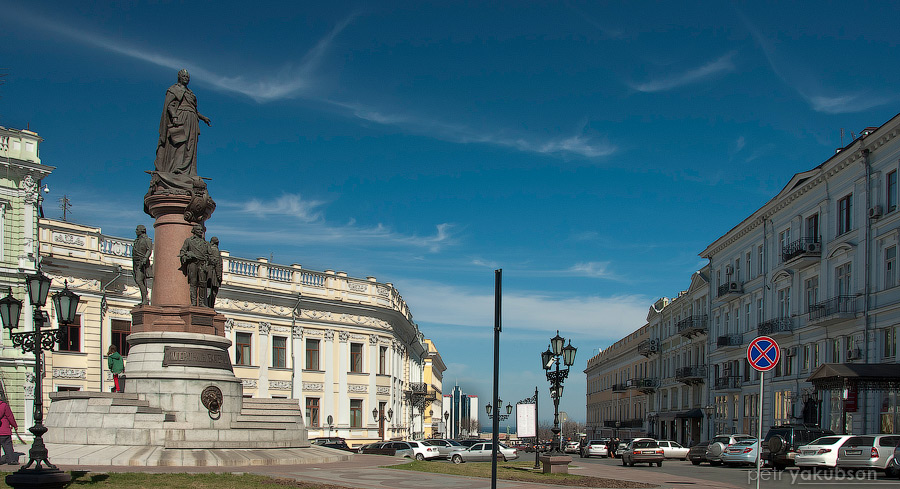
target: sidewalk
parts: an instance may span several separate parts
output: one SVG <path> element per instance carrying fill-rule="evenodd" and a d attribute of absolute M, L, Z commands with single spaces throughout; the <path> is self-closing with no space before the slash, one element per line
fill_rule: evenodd
<path fill-rule="evenodd" d="M 217 466 L 142 466 L 70 465 L 60 462 L 68 458 L 65 454 L 56 454 L 50 449 L 50 461 L 63 470 L 74 470 L 94 472 L 191 473 L 248 473 L 274 477 L 345 486 L 349 488 L 372 489 L 421 489 L 425 487 L 439 487 L 443 489 L 486 489 L 492 486 L 489 479 L 397 470 L 380 467 L 406 463 L 410 460 L 378 455 L 353 455 L 350 460 L 326 463 L 316 463 L 296 465 L 278 465 L 230 467 Z M 687 486 L 698 489 L 738 489 L 737 486 L 728 486 L 721 483 L 666 474 L 641 472 L 641 480 L 627 479 L 656 485 L 665 489 L 683 488 Z M 570 473 L 618 480 L 629 474 L 613 466 L 597 464 L 580 464 L 576 458 L 570 467 Z M 569 486 L 498 480 L 497 487 L 504 489 L 562 489 Z M 15 450 L 24 454 L 19 458 L 22 464 L 27 462 L 28 445 L 15 444 Z M 0 466 L 0 470 L 17 470 L 15 466 Z"/>

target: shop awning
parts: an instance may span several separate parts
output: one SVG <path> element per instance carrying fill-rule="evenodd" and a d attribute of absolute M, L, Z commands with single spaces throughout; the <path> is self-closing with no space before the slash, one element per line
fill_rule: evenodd
<path fill-rule="evenodd" d="M 900 364 L 843 363 L 843 364 L 828 363 L 820 366 L 813 372 L 807 380 L 812 383 L 817 390 L 837 390 L 853 385 L 862 390 L 887 390 L 900 388 Z"/>
<path fill-rule="evenodd" d="M 699 408 L 695 408 L 690 410 L 680 412 L 674 417 L 679 418 L 703 418 L 704 416 L 702 410 Z"/>

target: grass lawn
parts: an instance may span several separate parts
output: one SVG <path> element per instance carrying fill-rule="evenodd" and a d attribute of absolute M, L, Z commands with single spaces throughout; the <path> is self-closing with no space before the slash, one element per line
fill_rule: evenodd
<path fill-rule="evenodd" d="M 497 475 L 498 479 L 561 485 L 565 486 L 615 488 L 652 488 L 658 486 L 650 484 L 570 474 L 547 474 L 533 470 L 533 462 L 520 461 L 497 463 Z M 469 462 L 461 464 L 457 464 L 435 461 L 414 461 L 409 463 L 389 466 L 385 468 L 485 478 L 491 478 L 491 462 Z"/>
<path fill-rule="evenodd" d="M 104 473 L 89 473 L 77 471 L 71 471 L 73 481 L 69 488 L 92 487 L 106 487 L 118 489 L 176 488 L 181 489 L 285 489 L 290 488 L 313 489 L 347 489 L 346 487 L 320 484 L 307 483 L 286 479 L 277 479 L 256 475 L 214 474 L 210 473 L 194 474 Z M 11 487 L 5 484 L 5 478 L 10 472 L 0 472 L 0 488 L 5 489 Z"/>

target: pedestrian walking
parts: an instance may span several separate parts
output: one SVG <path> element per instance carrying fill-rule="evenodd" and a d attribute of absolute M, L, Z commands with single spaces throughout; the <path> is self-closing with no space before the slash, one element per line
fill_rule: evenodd
<path fill-rule="evenodd" d="M 3 455 L 0 459 L 0 464 L 19 465 L 18 456 L 14 451 L 12 440 L 12 430 L 18 427 L 13 414 L 8 404 L 5 399 L 0 399 L 0 447 L 2 447 Z"/>
<path fill-rule="evenodd" d="M 110 345 L 108 352 L 108 366 L 113 375 L 114 386 L 112 392 L 124 392 L 124 361 L 121 355 L 117 350 L 116 345 Z"/>

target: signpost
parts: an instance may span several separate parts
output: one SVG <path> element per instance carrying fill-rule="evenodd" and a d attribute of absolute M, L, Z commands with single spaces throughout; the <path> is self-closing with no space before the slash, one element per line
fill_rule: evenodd
<path fill-rule="evenodd" d="M 761 431 L 762 427 L 764 384 L 764 373 L 772 369 L 780 361 L 781 351 L 776 341 L 767 336 L 760 336 L 751 341 L 747 350 L 747 359 L 750 365 L 755 369 L 760 372 L 760 389 L 758 409 L 758 426 L 757 433 L 758 443 L 756 464 L 757 468 L 756 480 L 758 489 L 760 485 L 761 456 L 763 439 Z"/>

